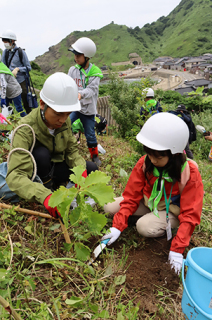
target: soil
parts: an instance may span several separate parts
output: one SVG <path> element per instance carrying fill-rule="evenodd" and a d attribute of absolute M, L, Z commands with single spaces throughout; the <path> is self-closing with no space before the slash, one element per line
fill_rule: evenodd
<path fill-rule="evenodd" d="M 167 242 L 166 236 L 158 238 L 146 238 L 140 237 L 140 242 L 136 248 L 130 248 L 129 254 L 127 262 L 128 267 L 126 273 L 126 287 L 129 295 L 136 305 L 139 301 L 140 308 L 144 313 L 149 315 L 149 316 L 158 314 L 158 307 L 157 305 L 161 296 L 164 296 L 166 291 L 168 290 L 172 292 L 172 298 L 176 299 L 178 297 L 178 293 L 176 292 L 179 288 L 180 281 L 179 276 L 175 274 L 174 270 L 171 269 L 169 263 L 167 263 L 171 241 Z M 116 250 L 121 252 L 123 249 L 123 244 L 113 244 Z M 163 319 L 163 317 L 158 315 L 160 317 L 155 319 Z"/>

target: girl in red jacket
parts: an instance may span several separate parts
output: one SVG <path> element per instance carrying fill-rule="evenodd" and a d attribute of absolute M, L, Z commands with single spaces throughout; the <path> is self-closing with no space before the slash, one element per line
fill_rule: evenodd
<path fill-rule="evenodd" d="M 172 238 L 172 234 L 171 229 L 178 227 L 177 235 L 172 240 L 168 260 L 175 272 L 179 274 L 182 266 L 184 248 L 189 245 L 190 238 L 195 228 L 200 222 L 203 199 L 203 186 L 201 177 L 195 162 L 186 158 L 186 156 L 183 152 L 189 137 L 189 131 L 187 126 L 184 121 L 172 114 L 164 112 L 165 113 L 159 113 L 148 119 L 137 136 L 137 140 L 143 144 L 146 155 L 140 158 L 133 170 L 128 181 L 122 197 L 116 198 L 114 203 L 111 203 L 105 206 L 105 211 L 114 214 L 113 225 L 110 229 L 110 233 L 105 235 L 103 239 L 110 239 L 108 246 L 117 240 L 121 233 L 128 225 L 128 218 L 133 215 L 138 217 L 136 225 L 137 230 L 142 236 L 149 237 L 159 237 L 167 233 L 167 241 Z"/>

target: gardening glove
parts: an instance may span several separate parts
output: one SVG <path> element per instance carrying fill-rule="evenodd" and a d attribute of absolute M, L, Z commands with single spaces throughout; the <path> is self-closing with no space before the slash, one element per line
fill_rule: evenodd
<path fill-rule="evenodd" d="M 121 233 L 121 231 L 114 227 L 112 227 L 108 230 L 110 230 L 110 233 L 107 233 L 107 234 L 103 236 L 101 240 L 110 239 L 110 242 L 109 240 L 108 245 L 110 245 L 118 239 Z"/>
<path fill-rule="evenodd" d="M 17 72 L 18 74 L 19 69 L 17 66 L 12 72 L 15 77 L 17 77 Z"/>
<path fill-rule="evenodd" d="M 1 106 L 2 108 L 4 104 L 6 107 L 6 99 L 1 98 Z"/>
<path fill-rule="evenodd" d="M 182 267 L 183 257 L 184 256 L 180 253 L 174 252 L 175 251 L 170 251 L 169 254 L 168 260 L 171 266 L 171 268 L 173 268 L 175 272 L 175 273 L 179 275 Z"/>
<path fill-rule="evenodd" d="M 58 207 L 55 207 L 53 208 L 48 205 L 48 203 L 52 195 L 51 193 L 50 195 L 45 198 L 47 199 L 45 199 L 43 204 L 46 209 L 52 217 L 57 218 L 61 218 L 61 216 L 57 208 Z"/>

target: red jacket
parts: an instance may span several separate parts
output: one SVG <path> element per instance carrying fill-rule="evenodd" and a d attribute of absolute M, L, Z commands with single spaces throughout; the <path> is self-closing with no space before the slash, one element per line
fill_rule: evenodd
<path fill-rule="evenodd" d="M 189 245 L 190 238 L 195 228 L 200 222 L 200 218 L 202 210 L 203 200 L 203 186 L 200 174 L 195 164 L 188 160 L 190 171 L 190 177 L 183 189 L 180 198 L 180 213 L 178 217 L 180 224 L 176 235 L 172 241 L 170 250 L 176 252 L 183 253 L 185 248 Z M 154 183 L 157 178 L 151 174 L 149 177 L 150 186 L 146 179 L 143 171 L 143 167 L 145 156 L 142 156 L 135 166 L 130 176 L 123 194 L 124 200 L 120 203 L 121 208 L 115 215 L 113 221 L 113 226 L 121 231 L 123 231 L 128 225 L 128 219 L 137 209 L 144 194 L 149 198 L 151 194 L 152 188 Z M 172 197 L 180 194 L 178 181 L 173 185 L 172 193 Z M 169 198 L 172 183 L 165 181 L 165 187 L 167 198 Z M 160 199 L 164 201 L 164 196 Z"/>

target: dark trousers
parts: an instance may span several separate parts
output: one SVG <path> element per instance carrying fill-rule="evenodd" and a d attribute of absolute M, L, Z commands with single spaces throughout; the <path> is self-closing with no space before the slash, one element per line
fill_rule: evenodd
<path fill-rule="evenodd" d="M 42 146 L 35 148 L 32 153 L 35 159 L 37 166 L 37 173 L 38 175 L 44 183 L 44 184 L 50 180 L 51 179 L 52 180 L 55 187 L 56 188 L 65 183 L 69 181 L 69 176 L 73 173 L 65 161 L 56 163 L 51 162 L 51 155 L 49 151 L 46 147 Z M 98 169 L 97 165 L 93 162 L 89 161 L 86 161 L 86 167 L 88 176 L 92 171 L 94 171 L 98 170 Z"/>
<path fill-rule="evenodd" d="M 24 81 L 20 83 L 22 90 L 21 96 L 24 107 L 27 114 L 29 114 L 31 112 L 31 108 L 29 106 L 27 99 L 27 90 L 26 81 Z"/>

